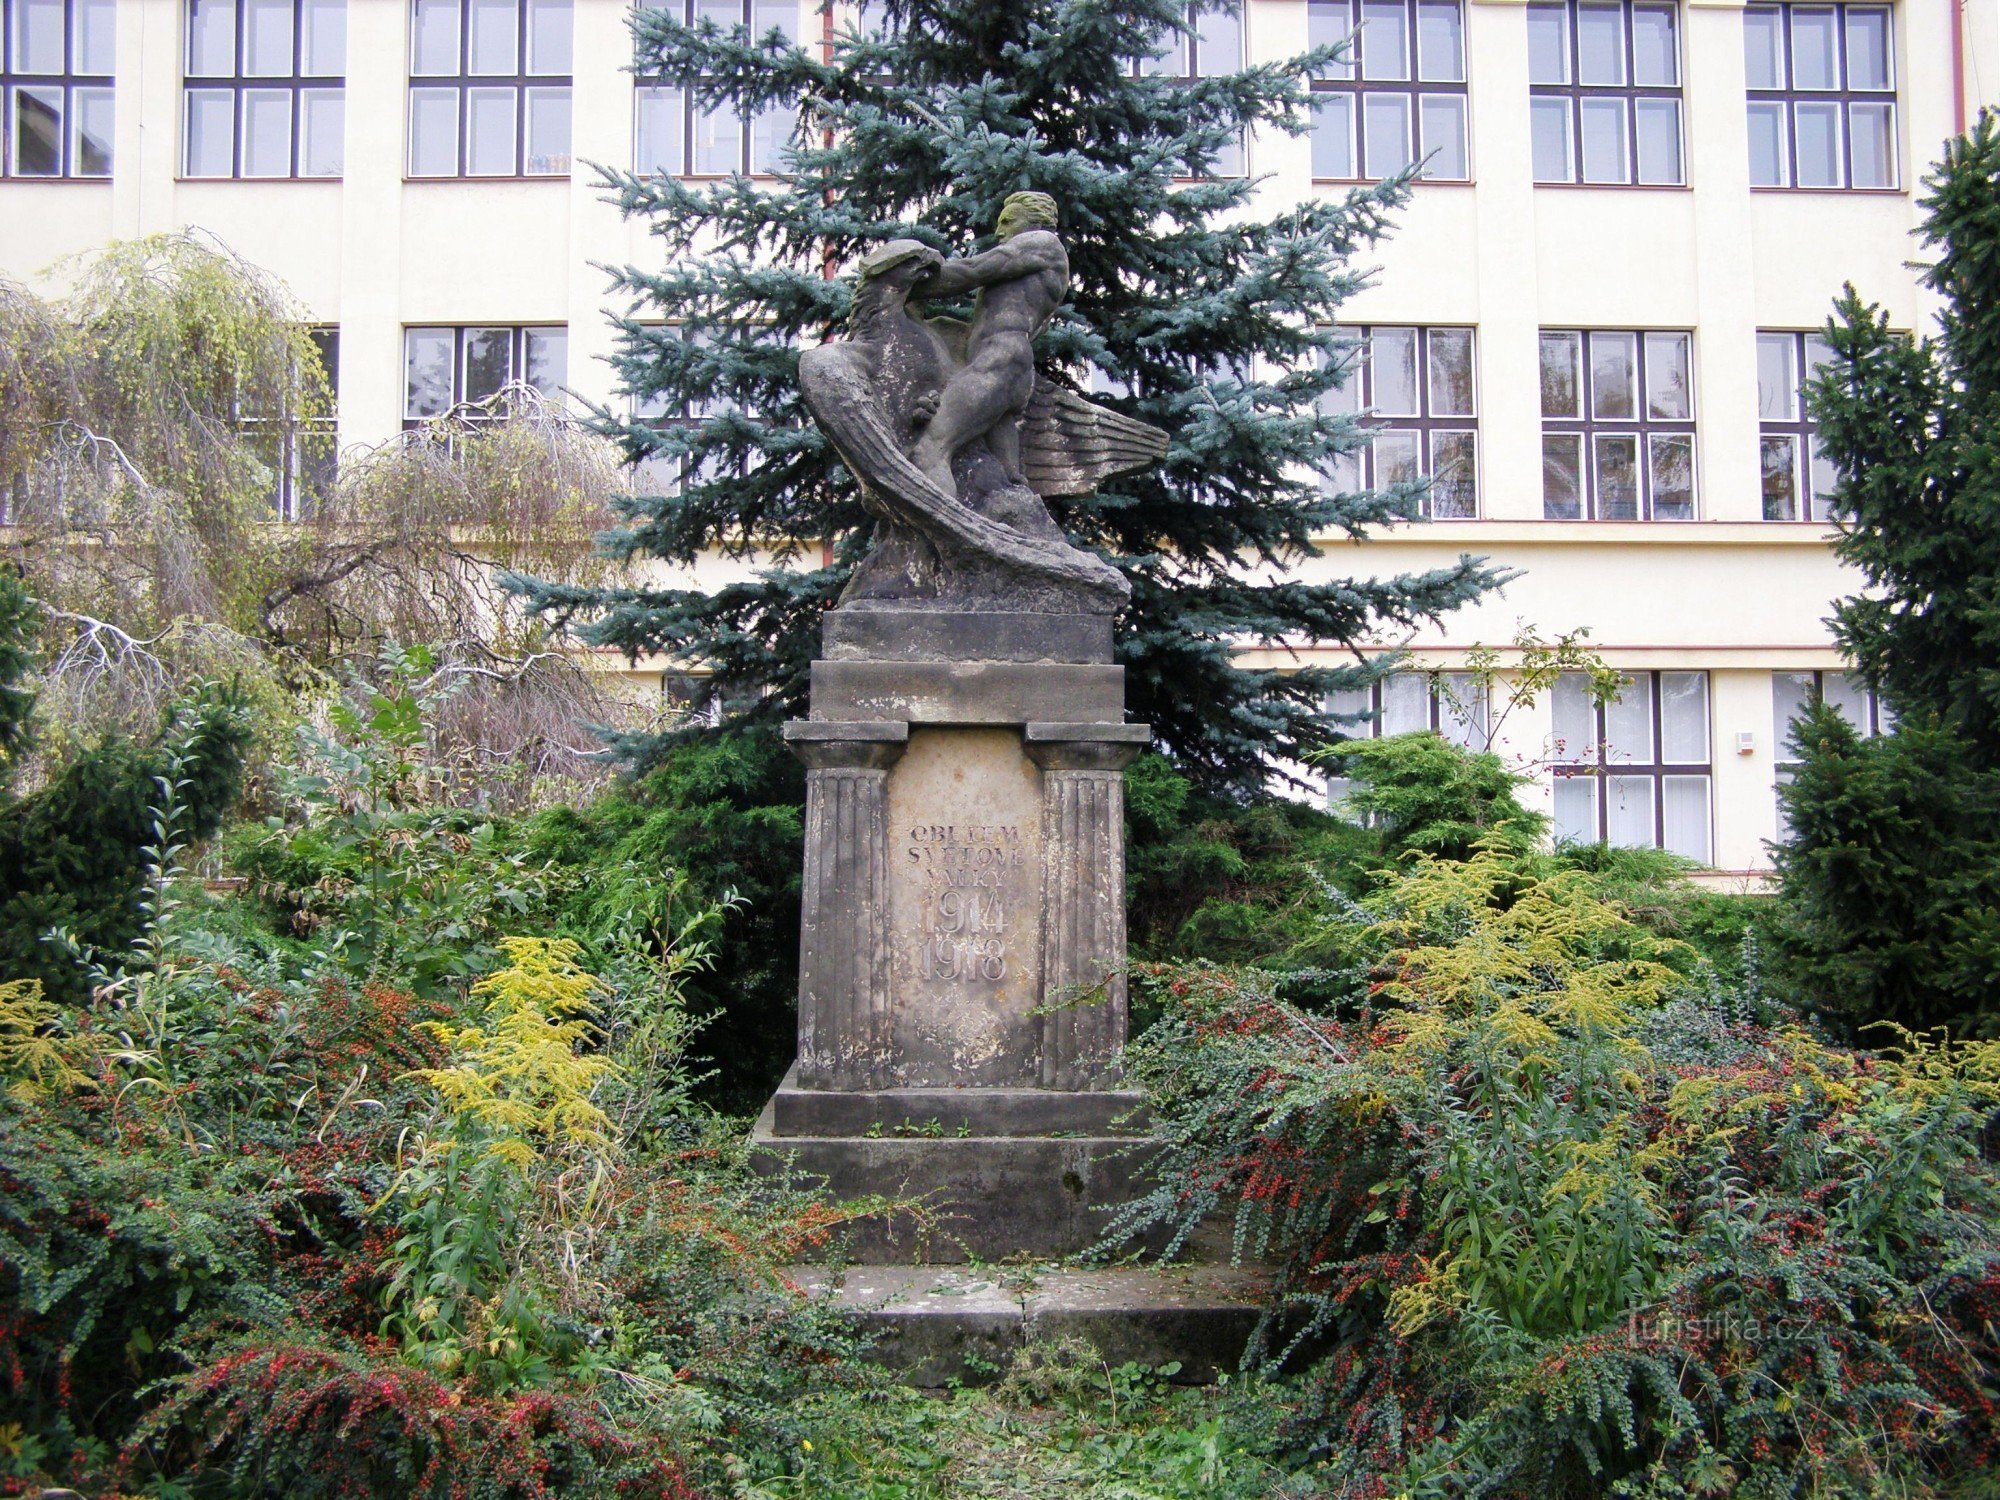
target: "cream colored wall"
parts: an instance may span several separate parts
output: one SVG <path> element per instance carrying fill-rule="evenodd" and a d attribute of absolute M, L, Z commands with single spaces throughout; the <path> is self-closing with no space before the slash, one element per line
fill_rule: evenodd
<path fill-rule="evenodd" d="M 1851 280 L 1911 329 L 1930 315 L 1907 261 L 1918 216 L 1911 193 L 1754 193 L 1748 185 L 1740 0 L 1684 0 L 1682 34 L 1688 188 L 1536 188 L 1531 181 L 1525 20 L 1521 0 L 1468 0 L 1472 183 L 1423 185 L 1373 258 L 1380 274 L 1348 309 L 1353 322 L 1473 323 L 1477 329 L 1482 521 L 1409 527 L 1363 546 L 1330 539 L 1302 574 L 1321 577 L 1428 569 L 1470 551 L 1524 572 L 1503 591 L 1413 639 L 1421 660 L 1449 666 L 1474 644 L 1502 645 L 1526 622 L 1549 634 L 1581 627 L 1612 662 L 1628 668 L 1701 667 L 1712 673 L 1717 863 L 1728 870 L 1757 868 L 1773 825 L 1769 672 L 1786 667 L 1838 668 L 1824 622 L 1830 600 L 1855 587 L 1828 555 L 1819 528 L 1759 521 L 1754 330 L 1817 327 L 1841 283 Z M 408 182 L 403 179 L 407 0 L 349 0 L 345 178 L 339 182 L 180 182 L 181 0 L 120 0 L 115 157 L 110 184 L 0 182 L 0 274 L 32 278 L 61 257 L 125 236 L 197 225 L 283 277 L 317 318 L 341 326 L 341 437 L 348 446 L 380 443 L 401 427 L 401 329 L 420 323 L 567 323 L 572 387 L 589 400 L 611 399 L 605 264 L 654 263 L 659 255 L 643 224 L 624 224 L 584 163 L 630 160 L 633 112 L 625 0 L 575 0 L 574 172 L 568 180 Z M 1694 524 L 1541 521 L 1537 332 L 1542 326 L 1694 329 L 1700 515 Z M 1958 0 L 1901 0 L 1897 30 L 1903 182 L 1913 184 L 1954 125 L 1951 28 Z M 1964 67 L 1970 100 L 2000 98 L 2000 0 L 1964 0 Z M 1252 142 L 1252 170 L 1268 175 L 1259 207 L 1277 207 L 1313 193 L 1308 141 L 1276 136 Z M 1252 60 L 1283 58 L 1305 47 L 1305 0 L 1248 0 Z M 1548 725 L 1528 715 L 1509 732 L 1539 745 Z M 715 560 L 697 573 L 713 584 L 747 569 Z M 817 35 L 818 17 L 801 1 L 801 34 Z M 1738 731 L 1754 735 L 1751 754 L 1734 753 Z"/>

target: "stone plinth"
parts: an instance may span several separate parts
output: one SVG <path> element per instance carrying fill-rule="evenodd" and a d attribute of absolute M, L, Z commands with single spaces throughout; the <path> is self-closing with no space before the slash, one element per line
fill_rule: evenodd
<path fill-rule="evenodd" d="M 1126 1033 L 1123 774 L 1151 732 L 1123 722 L 1123 669 L 1111 662 L 1109 617 L 844 608 L 828 617 L 823 660 L 813 663 L 810 718 L 786 726 L 787 740 L 808 766 L 798 1063 L 758 1127 L 758 1138 L 843 1196 L 928 1194 L 947 1214 L 955 1247 L 910 1246 L 885 1226 L 870 1248 L 948 1258 L 1076 1251 L 1094 1240 L 1104 1209 L 1129 1198 L 1143 1179 L 1140 1098 L 1121 1089 L 1119 1059 Z"/>

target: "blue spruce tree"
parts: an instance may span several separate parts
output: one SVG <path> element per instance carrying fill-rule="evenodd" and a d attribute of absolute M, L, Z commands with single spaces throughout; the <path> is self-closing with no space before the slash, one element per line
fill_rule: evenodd
<path fill-rule="evenodd" d="M 871 537 L 854 482 L 806 416 L 796 388 L 797 354 L 842 328 L 852 285 L 833 273 L 888 238 L 915 237 L 950 255 L 984 247 L 1005 196 L 1032 188 L 1056 197 L 1072 272 L 1070 303 L 1036 345 L 1042 376 L 1086 391 L 1173 435 L 1164 465 L 1053 509 L 1072 540 L 1113 560 L 1134 588 L 1118 627 L 1130 708 L 1195 781 L 1217 792 L 1255 792 L 1277 758 L 1296 759 L 1332 737 L 1326 695 L 1378 675 L 1384 662 L 1278 673 L 1239 667 L 1235 648 L 1264 643 L 1349 645 L 1440 617 L 1498 581 L 1480 559 L 1394 579 L 1297 580 L 1319 536 L 1354 536 L 1413 513 L 1419 488 L 1348 494 L 1326 478 L 1367 439 L 1358 418 L 1322 409 L 1352 353 L 1331 328 L 1339 305 L 1366 280 L 1349 263 L 1384 233 L 1408 179 L 1267 211 L 1239 167 L 1247 131 L 1304 131 L 1311 78 L 1336 64 L 1332 45 L 1281 63 L 1241 67 L 1238 12 L 1160 0 L 894 0 L 869 8 L 863 29 L 827 21 L 825 38 L 716 23 L 710 0 L 636 12 L 637 69 L 692 100 L 692 119 L 716 110 L 764 142 L 796 120 L 773 180 L 606 173 L 626 214 L 649 221 L 662 257 L 615 274 L 633 300 L 616 364 L 632 408 L 597 415 L 641 472 L 678 478 L 628 501 L 608 542 L 621 555 L 685 564 L 715 549 L 763 564 L 755 579 L 706 592 L 664 587 L 593 590 L 524 584 L 535 608 L 629 654 L 667 652 L 700 667 L 733 715 L 770 720 L 801 715 L 821 621 Z"/>

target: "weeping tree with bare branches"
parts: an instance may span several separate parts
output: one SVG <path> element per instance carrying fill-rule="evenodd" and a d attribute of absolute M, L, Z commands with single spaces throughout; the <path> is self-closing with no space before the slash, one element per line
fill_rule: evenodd
<path fill-rule="evenodd" d="M 0 281 L 0 541 L 37 600 L 44 623 L 41 705 L 56 734 L 150 726 L 189 680 L 240 679 L 281 695 L 378 656 L 385 642 L 425 642 L 466 682 L 437 728 L 461 752 L 558 771 L 596 758 L 590 722 L 629 718 L 573 659 L 551 649 L 498 583 L 510 571 L 601 584 L 610 565 L 591 545 L 620 472 L 615 455 L 560 407 L 519 386 L 369 452 L 348 453 L 296 520 L 278 521 L 273 499 L 304 451 L 331 442 L 332 388 L 305 311 L 279 283 L 208 238 L 184 233 L 114 245 L 77 268 L 70 291 L 52 300 Z"/>

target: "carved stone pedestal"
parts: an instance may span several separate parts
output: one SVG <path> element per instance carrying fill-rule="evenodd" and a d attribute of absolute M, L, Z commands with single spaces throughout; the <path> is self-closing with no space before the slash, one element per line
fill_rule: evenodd
<path fill-rule="evenodd" d="M 1119 1058 L 1126 1035 L 1123 770 L 1151 739 L 1147 727 L 1123 723 L 1123 669 L 1110 663 L 1109 623 L 1101 617 L 837 610 L 826 627 L 826 657 L 813 666 L 811 718 L 787 725 L 786 738 L 808 767 L 797 1065 L 757 1128 L 758 1139 L 843 1196 L 932 1194 L 951 1218 L 947 1238 L 926 1247 L 932 1258 L 1068 1253 L 1094 1240 L 1100 1211 L 1134 1192 L 1141 1097 L 1121 1088 Z M 864 1248 L 907 1256 L 912 1247 L 887 1223 Z"/>

